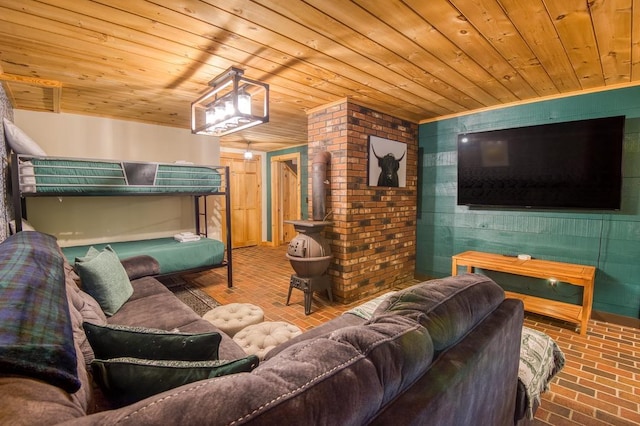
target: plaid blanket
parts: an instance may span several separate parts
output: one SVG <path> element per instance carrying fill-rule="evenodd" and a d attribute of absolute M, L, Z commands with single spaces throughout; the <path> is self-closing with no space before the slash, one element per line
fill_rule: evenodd
<path fill-rule="evenodd" d="M 58 252 L 56 239 L 49 235 L 25 230 L 14 235 L 0 244 L 0 375 L 23 375 L 42 380 L 72 393 L 79 389 L 80 382 L 77 376 L 77 363 L 71 322 L 66 294 L 62 255 Z"/>

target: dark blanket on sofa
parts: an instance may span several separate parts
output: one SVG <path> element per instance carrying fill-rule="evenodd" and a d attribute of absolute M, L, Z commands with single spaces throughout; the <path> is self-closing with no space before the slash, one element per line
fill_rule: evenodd
<path fill-rule="evenodd" d="M 71 322 L 66 294 L 62 255 L 58 255 L 56 239 L 49 235 L 26 231 L 15 234 L 0 244 L 0 371 L 5 374 L 20 374 L 39 379 L 60 387 L 69 392 L 76 392 L 81 386 L 77 376 L 77 363 Z"/>

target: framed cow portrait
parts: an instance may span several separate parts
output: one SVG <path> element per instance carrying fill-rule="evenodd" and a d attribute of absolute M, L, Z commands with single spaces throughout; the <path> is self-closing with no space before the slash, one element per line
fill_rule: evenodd
<path fill-rule="evenodd" d="M 407 147 L 405 143 L 395 141 L 371 135 L 368 138 L 368 186 L 393 187 L 406 187 L 407 154 Z"/>

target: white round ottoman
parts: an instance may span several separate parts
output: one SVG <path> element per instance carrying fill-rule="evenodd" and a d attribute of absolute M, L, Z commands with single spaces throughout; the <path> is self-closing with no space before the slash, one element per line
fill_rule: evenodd
<path fill-rule="evenodd" d="M 266 321 L 258 324 L 247 326 L 236 334 L 232 339 L 249 355 L 256 355 L 262 361 L 264 356 L 274 347 L 302 333 L 300 329 L 294 325 L 284 322 L 274 322 Z"/>
<path fill-rule="evenodd" d="M 264 313 L 262 309 L 255 305 L 247 303 L 232 303 L 216 307 L 203 315 L 203 319 L 210 322 L 230 337 L 233 337 L 237 332 L 250 325 L 261 323 L 264 319 Z"/>

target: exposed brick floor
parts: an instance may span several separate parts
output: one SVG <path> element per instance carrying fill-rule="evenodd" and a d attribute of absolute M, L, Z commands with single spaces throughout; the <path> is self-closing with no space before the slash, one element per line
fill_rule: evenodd
<path fill-rule="evenodd" d="M 587 336 L 582 336 L 575 332 L 574 325 L 533 314 L 526 314 L 525 325 L 544 332 L 554 338 L 565 354 L 567 362 L 563 370 L 553 379 L 549 391 L 544 393 L 541 407 L 537 411 L 535 425 L 640 425 L 640 330 L 592 320 L 589 324 Z M 286 247 L 252 247 L 233 250 L 234 287 L 230 289 L 226 287 L 226 268 L 187 276 L 189 280 L 199 284 L 204 290 L 221 303 L 244 302 L 256 304 L 265 311 L 265 320 L 290 322 L 305 330 L 318 325 L 365 301 L 365 299 L 349 305 L 328 302 L 326 295 L 314 295 L 311 315 L 304 315 L 303 292 L 294 288 L 289 306 L 285 305 L 292 269 L 285 256 Z"/>

